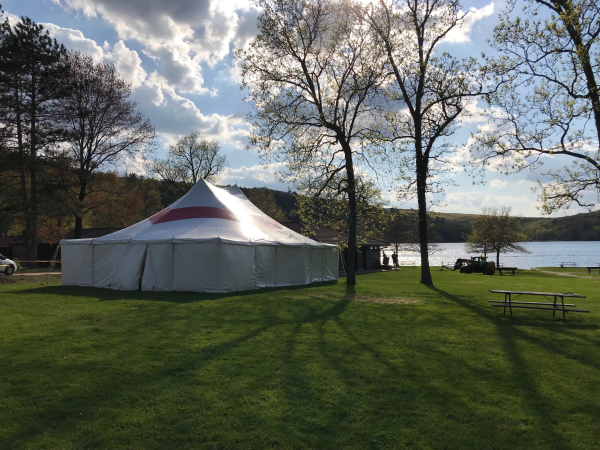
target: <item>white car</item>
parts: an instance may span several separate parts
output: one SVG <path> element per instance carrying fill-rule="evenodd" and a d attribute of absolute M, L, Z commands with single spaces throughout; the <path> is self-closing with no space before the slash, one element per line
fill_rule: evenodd
<path fill-rule="evenodd" d="M 17 270 L 17 266 L 14 261 L 11 260 L 0 254 L 0 272 L 4 272 L 5 275 L 11 275 Z"/>

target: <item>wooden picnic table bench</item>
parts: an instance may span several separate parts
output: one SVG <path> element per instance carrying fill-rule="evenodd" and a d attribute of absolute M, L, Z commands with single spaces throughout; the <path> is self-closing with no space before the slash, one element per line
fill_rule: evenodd
<path fill-rule="evenodd" d="M 591 274 L 591 270 L 599 270 L 599 274 L 600 272 L 600 267 L 586 267 L 586 270 L 587 268 L 589 274 Z"/>
<path fill-rule="evenodd" d="M 560 265 L 561 268 L 568 267 L 575 267 L 578 265 L 574 262 L 561 262 Z"/>
<path fill-rule="evenodd" d="M 504 307 L 504 315 L 508 306 L 512 319 L 512 308 L 552 310 L 554 318 L 556 311 L 563 311 L 563 321 L 566 321 L 566 312 L 576 312 L 589 313 L 589 310 L 575 309 L 576 304 L 564 304 L 564 298 L 586 298 L 585 296 L 571 293 L 558 293 L 544 292 L 522 291 L 496 290 L 490 290 L 491 293 L 497 293 L 506 295 L 504 301 L 489 300 L 492 307 Z M 528 302 L 513 301 L 513 296 L 518 297 L 522 295 L 553 297 L 554 299 L 552 303 Z M 560 297 L 561 303 L 557 305 L 557 301 Z"/>
<path fill-rule="evenodd" d="M 508 271 L 512 272 L 513 277 L 515 275 L 515 271 L 519 268 L 515 267 L 506 267 L 502 266 L 504 267 L 497 267 L 498 272 L 499 271 L 501 276 L 503 275 L 502 271 Z"/>

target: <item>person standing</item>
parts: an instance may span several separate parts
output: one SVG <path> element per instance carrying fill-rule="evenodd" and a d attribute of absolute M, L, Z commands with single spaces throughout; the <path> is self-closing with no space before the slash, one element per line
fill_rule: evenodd
<path fill-rule="evenodd" d="M 392 255 L 392 259 L 394 268 L 398 269 L 398 255 L 395 251 Z"/>

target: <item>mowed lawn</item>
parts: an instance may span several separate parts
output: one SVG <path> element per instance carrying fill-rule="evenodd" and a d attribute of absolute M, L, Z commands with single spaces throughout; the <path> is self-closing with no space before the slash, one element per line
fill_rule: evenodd
<path fill-rule="evenodd" d="M 418 284 L 419 268 L 403 268 L 399 271 L 360 275 L 355 289 L 347 289 L 343 279 L 339 283 L 299 288 L 265 290 L 231 295 L 125 292 L 59 286 L 57 282 L 0 285 L 0 449 L 183 449 L 187 448 L 250 449 L 279 448 L 304 449 L 591 449 L 600 447 L 600 279 L 567 277 L 519 270 L 517 276 L 488 276 L 433 270 L 435 289 Z M 588 296 L 573 302 L 592 313 L 568 315 L 565 323 L 549 311 L 515 310 L 515 319 L 488 305 L 490 288 L 573 292 Z"/>

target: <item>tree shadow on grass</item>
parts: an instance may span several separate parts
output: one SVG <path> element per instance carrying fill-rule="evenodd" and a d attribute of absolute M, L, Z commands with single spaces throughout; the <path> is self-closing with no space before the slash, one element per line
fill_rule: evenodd
<path fill-rule="evenodd" d="M 571 337 L 578 331 L 585 329 L 597 329 L 597 325 L 583 324 L 570 324 L 555 320 L 525 319 L 511 320 L 508 316 L 505 321 L 492 317 L 465 299 L 434 287 L 428 287 L 433 291 L 477 315 L 495 326 L 497 335 L 500 339 L 500 344 L 511 365 L 511 371 L 514 381 L 513 392 L 518 394 L 520 398 L 526 399 L 529 414 L 539 417 L 539 425 L 555 444 L 557 448 L 569 448 L 569 442 L 556 431 L 560 420 L 556 419 L 553 403 L 553 399 L 545 397 L 536 381 L 537 372 L 529 367 L 528 362 L 518 349 L 518 341 L 527 341 L 558 357 L 563 357 L 588 366 L 600 371 L 600 365 L 586 358 L 582 358 L 563 348 L 560 344 L 560 339 L 545 339 L 534 336 L 527 332 L 526 328 L 533 327 L 554 333 L 558 333 Z M 500 315 L 500 319 L 506 318 Z"/>
<path fill-rule="evenodd" d="M 70 436 L 68 442 L 79 448 L 109 447 L 115 444 L 115 437 L 127 435 L 127 414 L 147 416 L 145 404 L 138 404 L 136 392 L 145 391 L 144 402 L 151 402 L 152 411 L 160 409 L 170 413 L 152 420 L 143 436 L 152 437 L 143 448 L 186 447 L 179 439 L 188 439 L 173 434 L 173 429 L 181 428 L 181 404 L 177 404 L 178 389 L 183 393 L 194 392 L 202 407 L 197 417 L 215 418 L 204 410 L 216 407 L 194 388 L 195 377 L 207 371 L 215 371 L 225 377 L 237 377 L 236 357 L 231 354 L 246 346 L 241 362 L 254 358 L 251 351 L 262 348 L 250 343 L 261 339 L 264 334 L 281 327 L 291 328 L 283 360 L 288 360 L 285 376 L 289 381 L 299 381 L 297 364 L 290 362 L 293 337 L 300 335 L 302 327 L 314 322 L 331 320 L 343 312 L 349 301 L 344 300 L 321 310 L 315 309 L 315 305 L 298 305 L 305 313 L 285 318 L 258 314 L 249 320 L 241 316 L 229 321 L 227 330 L 220 335 L 216 334 L 197 350 L 186 352 L 187 345 L 173 352 L 168 341 L 198 341 L 198 325 L 206 323 L 205 317 L 178 325 L 162 322 L 156 323 L 155 316 L 142 318 L 134 322 L 109 323 L 103 335 L 114 340 L 106 343 L 102 335 L 95 334 L 85 337 L 80 330 L 73 342 L 73 328 L 57 329 L 63 336 L 54 336 L 54 342 L 67 342 L 77 353 L 63 360 L 62 354 L 24 360 L 19 357 L 20 352 L 5 356 L 4 363 L 9 365 L 12 373 L 18 365 L 28 377 L 12 384 L 11 397 L 21 399 L 26 404 L 31 398 L 33 385 L 39 389 L 39 378 L 43 378 L 53 393 L 49 396 L 40 392 L 32 395 L 43 398 L 31 409 L 20 408 L 11 418 L 12 424 L 6 424 L 0 443 L 8 448 L 23 448 L 34 443 L 44 442 L 45 437 Z M 85 427 L 97 421 L 103 426 L 97 412 L 110 413 L 121 409 L 115 428 L 103 433 L 85 433 Z M 26 349 L 38 346 L 38 336 L 28 336 L 11 344 L 12 348 Z M 256 377 L 256 389 L 264 389 L 260 382 L 262 374 L 254 372 L 239 375 L 245 377 Z M 181 399 L 187 408 L 197 408 L 189 399 Z M 223 364 L 229 368 L 223 373 L 214 367 Z M 155 329 L 155 334 L 139 333 L 151 327 Z M 35 373 L 25 370 L 24 365 L 37 368 Z M 173 380 L 173 394 L 168 391 L 169 380 Z M 93 357 L 85 354 L 87 349 L 96 351 Z M 300 382 L 297 386 L 302 397 L 304 388 Z M 88 347 L 80 347 L 86 339 L 90 339 Z M 139 438 L 138 432 L 130 429 L 129 433 Z M 249 409 L 245 414 L 252 415 L 256 410 Z M 140 355 L 151 355 L 146 362 Z M 66 356 L 71 354 L 68 348 L 63 350 Z M 81 351 L 84 359 L 77 359 Z M 136 410 L 127 412 L 129 406 Z M 94 349 L 94 342 L 101 347 Z M 220 447 L 224 443 L 213 442 Z"/>
<path fill-rule="evenodd" d="M 89 287 L 67 286 L 45 286 L 37 288 L 11 291 L 11 294 L 18 295 L 30 295 L 35 294 L 76 297 L 89 298 L 94 298 L 100 301 L 129 300 L 138 300 L 155 301 L 179 303 L 185 303 L 260 295 L 267 293 L 274 293 L 300 290 L 318 287 L 338 285 L 338 281 L 326 281 L 328 282 L 313 283 L 305 285 L 276 287 L 226 293 L 208 293 L 177 291 L 165 292 L 133 291 L 120 291 L 101 288 Z"/>

